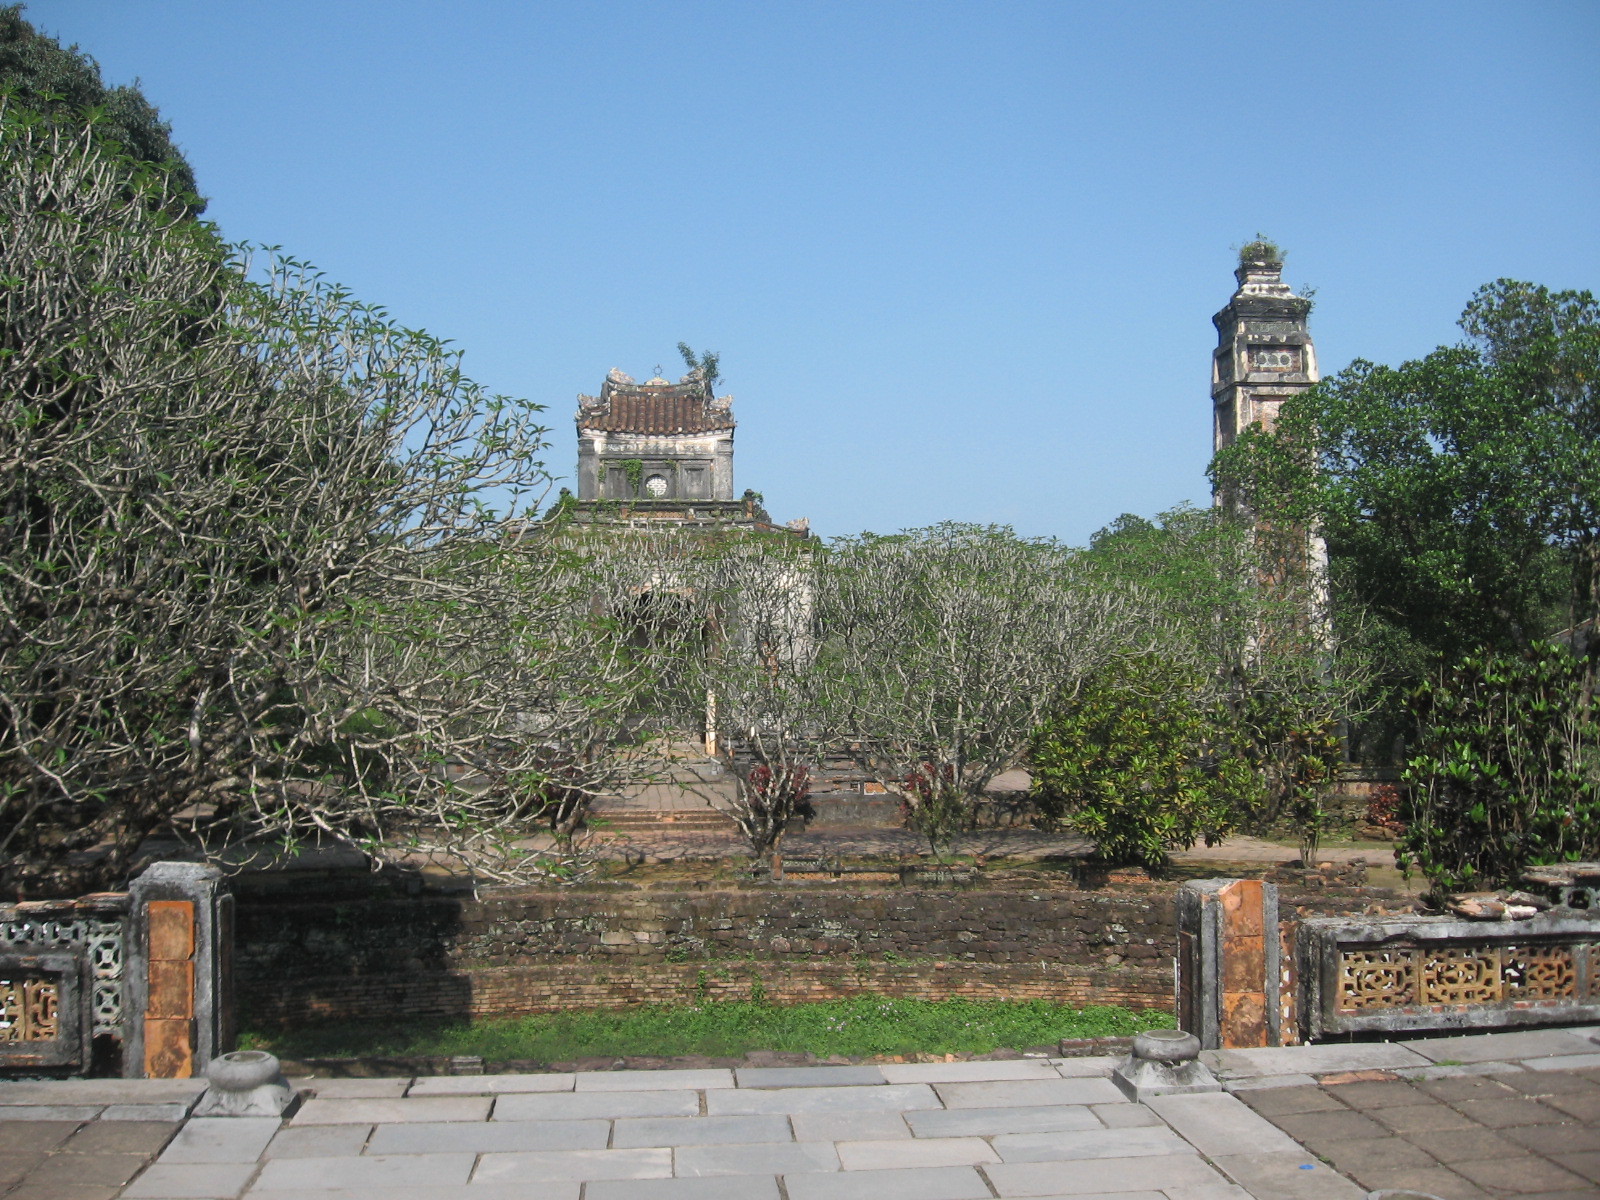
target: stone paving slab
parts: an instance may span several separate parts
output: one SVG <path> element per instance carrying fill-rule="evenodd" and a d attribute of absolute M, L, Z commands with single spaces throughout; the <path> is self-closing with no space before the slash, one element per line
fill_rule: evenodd
<path fill-rule="evenodd" d="M 1090 1056 L 1086 1057 L 1047 1060 L 1063 1078 L 1072 1078 L 1086 1076 L 1109 1076 L 1125 1056 Z"/>
<path fill-rule="evenodd" d="M 1354 1184 L 1331 1168 L 1300 1151 L 1227 1156 L 1213 1159 L 1216 1166 L 1257 1200 L 1366 1200 L 1367 1189 Z"/>
<path fill-rule="evenodd" d="M 731 1088 L 735 1086 L 733 1070 L 724 1068 L 583 1072 L 577 1074 L 575 1090 L 579 1092 L 647 1091 L 679 1088 L 697 1090 Z"/>
<path fill-rule="evenodd" d="M 1429 1066 L 1433 1061 L 1412 1050 L 1395 1043 L 1369 1043 L 1331 1044 L 1202 1052 L 1202 1057 L 1219 1075 L 1233 1078 L 1296 1073 L 1315 1075 L 1335 1072 Z"/>
<path fill-rule="evenodd" d="M 372 1132 L 372 1127 L 365 1125 L 331 1125 L 327 1126 L 282 1127 L 263 1153 L 265 1157 L 301 1158 L 306 1157 L 324 1157 L 360 1154 Z"/>
<path fill-rule="evenodd" d="M 1012 1107 L 1034 1105 L 1079 1105 L 1128 1102 L 1127 1098 L 1110 1080 L 1095 1078 L 1040 1080 L 937 1084 L 935 1089 L 947 1108 Z"/>
<path fill-rule="evenodd" d="M 37 1122 L 76 1123 L 95 1120 L 103 1110 L 100 1106 L 75 1105 L 14 1105 L 0 1108 L 0 1122 Z"/>
<path fill-rule="evenodd" d="M 1105 1123 L 1086 1105 L 1047 1106 L 951 1110 L 935 1109 L 905 1113 L 904 1119 L 917 1137 L 966 1136 L 990 1136 L 1011 1133 L 1047 1132 L 1097 1129 Z M 1123 1104 L 1114 1107 L 1135 1109 L 1139 1106 Z"/>
<path fill-rule="evenodd" d="M 119 1193 L 126 1200 L 210 1200 L 237 1197 L 256 1172 L 256 1164 L 169 1164 L 155 1163 Z"/>
<path fill-rule="evenodd" d="M 688 1179 L 671 1179 L 592 1182 L 586 1186 L 585 1200 L 780 1200 L 777 1180 L 771 1176 L 751 1176 L 743 1177 L 723 1176 Z M 521 1200 L 529 1200 L 524 1192 Z"/>
<path fill-rule="evenodd" d="M 1122 1103 L 1090 1106 L 1090 1111 L 1108 1128 L 1127 1128 L 1157 1126 L 1164 1124 L 1160 1118 L 1142 1105 Z"/>
<path fill-rule="evenodd" d="M 198 1118 L 190 1120 L 177 1134 L 160 1154 L 158 1163 L 255 1163 L 279 1129 L 281 1122 L 275 1117 L 235 1117 L 231 1118 Z"/>
<path fill-rule="evenodd" d="M 738 1088 L 752 1089 L 876 1085 L 887 1082 L 886 1077 L 877 1066 L 840 1066 L 836 1067 L 740 1068 L 734 1071 Z"/>
<path fill-rule="evenodd" d="M 759 1115 L 755 1116 L 707 1116 L 623 1119 L 616 1121 L 611 1145 L 617 1148 L 665 1147 L 725 1144 L 769 1143 L 793 1140 L 789 1120 L 783 1115 Z"/>
<path fill-rule="evenodd" d="M 507 1095 L 495 1100 L 494 1121 L 609 1119 L 636 1117 L 694 1116 L 700 1112 L 699 1094 L 691 1090 L 675 1091 L 584 1093 L 545 1095 Z"/>
<path fill-rule="evenodd" d="M 933 1167 L 789 1176 L 784 1181 L 789 1200 L 988 1200 L 993 1194 L 973 1167 Z"/>
<path fill-rule="evenodd" d="M 266 1190 L 252 1187 L 245 1194 L 245 1200 L 579 1200 L 582 1185 L 576 1182 L 544 1181 L 539 1184 L 536 1192 L 521 1184 L 497 1184 L 469 1183 L 460 1185 L 367 1187 L 335 1187 L 308 1192 L 304 1190 Z M 598 1185 L 590 1184 L 591 1196 Z"/>
<path fill-rule="evenodd" d="M 767 1113 L 797 1114 L 802 1113 L 864 1111 L 902 1111 L 938 1108 L 941 1103 L 932 1088 L 922 1084 L 885 1085 L 876 1086 L 804 1087 L 795 1087 L 779 1090 L 752 1090 L 738 1089 L 708 1092 L 705 1097 L 708 1115 L 749 1115 Z"/>
<path fill-rule="evenodd" d="M 857 1112 L 796 1114 L 789 1117 L 795 1139 L 799 1141 L 831 1141 L 907 1139 L 913 1136 L 904 1115 L 897 1112 L 869 1111 Z"/>
<path fill-rule="evenodd" d="M 565 1092 L 573 1092 L 575 1077 L 572 1073 L 464 1076 L 437 1076 L 416 1079 L 404 1094 L 408 1096 L 449 1096 Z"/>
<path fill-rule="evenodd" d="M 1525 1070 L 1520 1062 L 1463 1062 L 1459 1064 L 1445 1064 L 1441 1063 L 1425 1067 L 1401 1067 L 1393 1073 L 1401 1078 L 1460 1078 L 1464 1075 L 1520 1075 Z"/>
<path fill-rule="evenodd" d="M 1137 1128 L 1001 1135 L 993 1138 L 993 1146 L 1003 1160 L 1009 1162 L 1070 1161 L 1085 1159 L 1142 1157 L 1158 1155 L 1170 1156 L 1193 1152 L 1190 1144 L 1166 1127 Z"/>
<path fill-rule="evenodd" d="M 17 1125 L 0 1120 L 0 1155 L 11 1155 L 21 1153 L 46 1153 L 73 1135 L 78 1129 L 79 1121 L 33 1122 Z"/>
<path fill-rule="evenodd" d="M 1523 1065 L 1526 1069 L 1539 1072 L 1587 1069 L 1600 1069 L 1600 1052 L 1580 1054 L 1563 1055 L 1527 1060 Z"/>
<path fill-rule="evenodd" d="M 904 1168 L 974 1165 L 1001 1161 L 1001 1155 L 985 1139 L 978 1137 L 956 1137 L 952 1138 L 927 1138 L 842 1142 L 836 1144 L 837 1158 L 845 1171 Z"/>
<path fill-rule="evenodd" d="M 493 1100 L 487 1097 L 410 1097 L 401 1099 L 313 1099 L 305 1103 L 292 1118 L 292 1124 L 299 1126 L 325 1124 L 362 1124 L 459 1121 L 481 1121 L 488 1117 Z"/>
<path fill-rule="evenodd" d="M 1076 1160 L 1069 1163 L 1054 1162 L 1006 1163 L 987 1166 L 984 1170 L 1000 1197 L 1054 1197 L 1143 1190 L 1158 1191 L 1177 1185 L 1223 1184 L 1227 1181 L 1195 1153 L 1177 1155 Z"/>
<path fill-rule="evenodd" d="M 673 1150 L 674 1174 L 679 1177 L 773 1175 L 792 1176 L 809 1173 L 837 1173 L 842 1167 L 833 1143 L 800 1143 L 790 1142 L 742 1145 L 704 1145 L 681 1147 Z"/>
<path fill-rule="evenodd" d="M 289 1080 L 299 1090 L 313 1092 L 318 1098 L 333 1099 L 376 1098 L 401 1098 L 414 1084 L 410 1078 L 337 1078 L 303 1077 Z"/>
<path fill-rule="evenodd" d="M 1155 1097 L 1146 1104 L 1188 1143 L 1209 1157 L 1280 1152 L 1303 1154 L 1301 1148 L 1277 1127 L 1254 1112 L 1236 1097 L 1224 1092 Z"/>
<path fill-rule="evenodd" d="M 473 1171 L 475 1157 L 471 1152 L 416 1155 L 370 1155 L 317 1158 L 274 1158 L 263 1164 L 257 1183 L 264 1190 L 300 1190 L 305 1193 L 331 1187 L 373 1187 L 465 1184 Z"/>
<path fill-rule="evenodd" d="M 611 1129 L 610 1122 L 601 1120 L 571 1120 L 552 1122 L 452 1122 L 379 1125 L 364 1150 L 373 1155 L 408 1155 L 459 1152 L 474 1153 L 547 1150 L 603 1149 L 607 1147 Z"/>
<path fill-rule="evenodd" d="M 891 1083 L 943 1083 L 1030 1079 L 1056 1079 L 1062 1077 L 1055 1067 L 1045 1060 L 1003 1060 L 942 1063 L 885 1064 L 878 1068 L 885 1080 Z"/>
<path fill-rule="evenodd" d="M 149 1122 L 180 1123 L 194 1110 L 194 1102 L 183 1102 L 142 1104 L 118 1104 L 106 1106 L 99 1115 L 99 1121 L 132 1122 Z M 5 1118 L 5 1110 L 0 1108 L 0 1120 Z"/>
<path fill-rule="evenodd" d="M 1564 1029 L 1514 1031 L 1409 1040 L 1397 1044 L 1432 1061 L 1451 1060 L 1457 1063 L 1522 1060 L 1561 1055 L 1600 1054 L 1600 1047 L 1583 1032 Z"/>
<path fill-rule="evenodd" d="M 1222 1080 L 1225 1090 L 1231 1093 L 1240 1091 L 1291 1087 L 1316 1086 L 1316 1079 L 1310 1074 L 1295 1074 L 1238 1078 Z"/>
<path fill-rule="evenodd" d="M 66 1079 L 42 1081 L 9 1081 L 0 1083 L 0 1105 L 89 1105 L 140 1104 L 176 1102 L 197 1098 L 207 1085 L 205 1079 L 150 1080 L 97 1079 Z M 10 1114 L 0 1112 L 0 1116 L 10 1119 Z"/>
<path fill-rule="evenodd" d="M 587 1150 L 508 1153 L 492 1153 L 481 1156 L 472 1181 L 493 1183 L 667 1178 L 673 1175 L 673 1150 L 665 1148 Z"/>

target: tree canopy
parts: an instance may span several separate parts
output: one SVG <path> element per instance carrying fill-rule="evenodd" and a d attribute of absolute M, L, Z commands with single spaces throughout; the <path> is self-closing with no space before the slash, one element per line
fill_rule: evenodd
<path fill-rule="evenodd" d="M 1394 368 L 1360 361 L 1285 405 L 1273 430 L 1252 429 L 1218 455 L 1211 469 L 1216 484 L 1266 523 L 1320 528 L 1327 541 L 1334 598 L 1359 607 L 1386 625 L 1390 657 L 1404 678 L 1416 679 L 1431 661 L 1456 659 L 1480 647 L 1517 648 L 1600 613 L 1600 325 L 1600 308 L 1591 294 L 1502 280 L 1479 289 L 1460 319 L 1467 340 Z"/>
<path fill-rule="evenodd" d="M 236 837 L 322 833 L 356 838 L 379 855 L 445 853 L 491 877 L 518 878 L 543 869 L 522 840 L 544 819 L 558 835 L 584 800 L 614 780 L 633 717 L 655 682 L 652 665 L 613 614 L 648 585 L 650 562 L 507 525 L 489 501 L 545 487 L 536 407 L 486 393 L 460 371 L 459 355 L 425 333 L 405 329 L 290 258 L 250 262 L 173 203 L 175 179 L 113 152 L 90 123 L 0 105 L 0 752 L 0 890 L 33 896 L 117 885 L 148 835 L 184 827 L 214 848 Z"/>
<path fill-rule="evenodd" d="M 136 84 L 106 87 L 95 60 L 74 45 L 65 49 L 54 39 L 37 31 L 23 16 L 23 4 L 0 6 L 0 92 L 7 93 L 18 108 L 44 113 L 71 114 L 92 117 L 97 137 L 108 147 L 139 163 L 160 167 L 172 177 L 171 197 L 192 216 L 204 212 L 205 202 L 199 198 L 192 168 L 172 139 L 171 129 Z"/>

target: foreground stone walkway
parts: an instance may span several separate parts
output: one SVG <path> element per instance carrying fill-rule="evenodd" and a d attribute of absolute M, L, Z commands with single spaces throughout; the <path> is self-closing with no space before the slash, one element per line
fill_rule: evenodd
<path fill-rule="evenodd" d="M 1504 1195 L 1546 1200 L 1600 1197 L 1600 1029 L 1581 1029 L 1462 1038 L 1208 1053 L 1229 1092 L 1130 1103 L 1108 1078 L 1113 1059 L 1034 1059 L 866 1066 L 598 1072 L 536 1075 L 297 1081 L 310 1096 L 292 1119 L 186 1119 L 200 1089 L 191 1081 L 76 1081 L 0 1084 L 0 1195 L 15 1200 L 617 1200 L 979 1200 L 991 1197 L 1115 1197 L 1119 1200 L 1358 1200 L 1374 1187 L 1420 1187 L 1451 1200 Z"/>

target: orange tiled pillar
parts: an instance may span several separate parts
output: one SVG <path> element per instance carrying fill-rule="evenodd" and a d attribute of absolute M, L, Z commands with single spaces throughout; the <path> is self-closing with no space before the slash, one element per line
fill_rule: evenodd
<path fill-rule="evenodd" d="M 146 963 L 147 1002 L 143 1019 L 143 1076 L 151 1078 L 185 1078 L 195 1076 L 195 903 L 190 900 L 159 900 L 150 902 L 145 910 L 148 927 L 148 955 Z"/>
<path fill-rule="evenodd" d="M 213 1057 L 232 1048 L 233 1029 L 231 976 L 232 900 L 217 869 L 188 863 L 156 863 L 130 885 L 130 922 L 127 1011 L 124 1044 L 124 1074 L 129 1077 L 186 1078 L 200 1075 Z"/>
<path fill-rule="evenodd" d="M 1177 1004 L 1180 1027 L 1198 1036 L 1204 1049 L 1281 1045 L 1280 965 L 1281 947 L 1277 915 L 1277 888 L 1258 880 L 1199 880 L 1182 886 L 1178 896 L 1179 956 L 1177 966 Z"/>

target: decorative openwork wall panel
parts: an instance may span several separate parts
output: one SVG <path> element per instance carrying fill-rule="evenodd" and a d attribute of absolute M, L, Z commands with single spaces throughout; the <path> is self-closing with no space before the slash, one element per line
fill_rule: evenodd
<path fill-rule="evenodd" d="M 0 1042 L 19 1043 L 57 1040 L 60 1036 L 60 983 L 52 978 L 28 978 L 14 972 L 18 977 L 0 980 Z"/>
<path fill-rule="evenodd" d="M 84 1068 L 87 1064 L 89 1014 L 85 1002 L 86 961 L 82 953 L 69 949 L 34 953 L 0 949 L 0 1067 L 26 1071 Z"/>
<path fill-rule="evenodd" d="M 1589 914 L 1557 911 L 1525 921 L 1492 923 L 1421 917 L 1379 919 L 1315 918 L 1302 921 L 1298 941 L 1301 1019 L 1310 1038 L 1348 1032 L 1446 1028 L 1485 1028 L 1600 1019 L 1600 921 Z"/>
<path fill-rule="evenodd" d="M 41 951 L 69 948 L 88 957 L 92 982 L 93 1033 L 121 1037 L 124 1011 L 124 926 L 122 920 L 100 916 L 71 919 L 24 919 L 0 920 L 0 950 Z"/>

